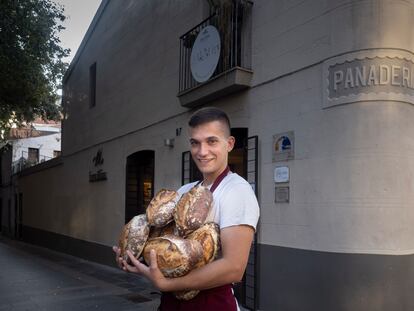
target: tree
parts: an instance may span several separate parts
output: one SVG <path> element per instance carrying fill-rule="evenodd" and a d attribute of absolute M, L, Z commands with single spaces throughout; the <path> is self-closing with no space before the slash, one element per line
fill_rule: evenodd
<path fill-rule="evenodd" d="M 63 8 L 49 0 L 0 0 L 0 141 L 6 137 L 12 123 L 20 124 L 24 121 L 28 122 L 38 117 L 56 120 L 60 118 L 60 105 L 56 104 L 58 98 L 57 91 L 60 86 L 60 82 L 68 65 L 62 59 L 68 55 L 70 51 L 61 47 L 58 33 L 64 28 L 61 24 L 65 19 Z"/>

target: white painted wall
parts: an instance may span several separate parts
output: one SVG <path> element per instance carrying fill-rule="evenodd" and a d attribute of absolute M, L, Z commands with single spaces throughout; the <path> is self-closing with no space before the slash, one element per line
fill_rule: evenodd
<path fill-rule="evenodd" d="M 54 157 L 53 152 L 61 150 L 61 133 L 56 133 L 42 136 L 26 138 L 14 140 L 12 141 L 13 147 L 13 162 L 18 161 L 21 157 L 27 159 L 28 155 L 28 148 L 35 148 L 39 149 L 39 161 L 45 160 L 49 160 Z"/>

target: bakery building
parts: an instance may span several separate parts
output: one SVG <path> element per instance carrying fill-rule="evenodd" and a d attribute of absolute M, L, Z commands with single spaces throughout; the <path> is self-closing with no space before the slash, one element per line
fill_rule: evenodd
<path fill-rule="evenodd" d="M 397 0 L 338 1 L 264 1 L 121 1 L 103 1 L 65 77 L 63 99 L 65 118 L 62 127 L 62 157 L 49 165 L 20 173 L 16 192 L 22 206 L 22 239 L 101 262 L 112 263 L 111 245 L 116 244 L 120 229 L 129 218 L 143 212 L 151 197 L 161 188 L 177 189 L 184 183 L 197 179 L 197 171 L 190 158 L 187 131 L 187 119 L 197 108 L 215 105 L 229 114 L 237 144 L 230 157 L 231 169 L 247 179 L 258 196 L 261 216 L 244 281 L 236 287 L 240 303 L 251 310 L 411 310 L 414 306 L 411 291 L 414 287 L 412 263 L 414 256 L 414 149 L 413 96 L 414 44 L 412 38 L 414 2 Z M 8 225 L 3 211 L 2 227 Z"/>

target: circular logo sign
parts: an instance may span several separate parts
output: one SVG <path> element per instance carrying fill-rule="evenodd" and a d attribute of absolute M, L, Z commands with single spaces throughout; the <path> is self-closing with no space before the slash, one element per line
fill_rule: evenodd
<path fill-rule="evenodd" d="M 191 54 L 190 63 L 191 72 L 194 79 L 198 82 L 204 82 L 208 80 L 213 74 L 217 66 L 219 59 L 221 46 L 220 42 L 220 38 L 218 30 L 214 26 L 210 25 L 202 29 L 198 35 L 194 43 Z"/>

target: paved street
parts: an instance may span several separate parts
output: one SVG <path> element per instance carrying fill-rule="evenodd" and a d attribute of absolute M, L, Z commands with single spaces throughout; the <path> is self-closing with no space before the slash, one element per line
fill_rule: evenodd
<path fill-rule="evenodd" d="M 147 281 L 117 269 L 84 260 L 42 248 L 5 238 L 0 236 L 0 311 L 35 310 L 67 311 L 88 310 L 115 310 L 119 311 L 156 310 L 159 302 L 159 295 Z"/>

